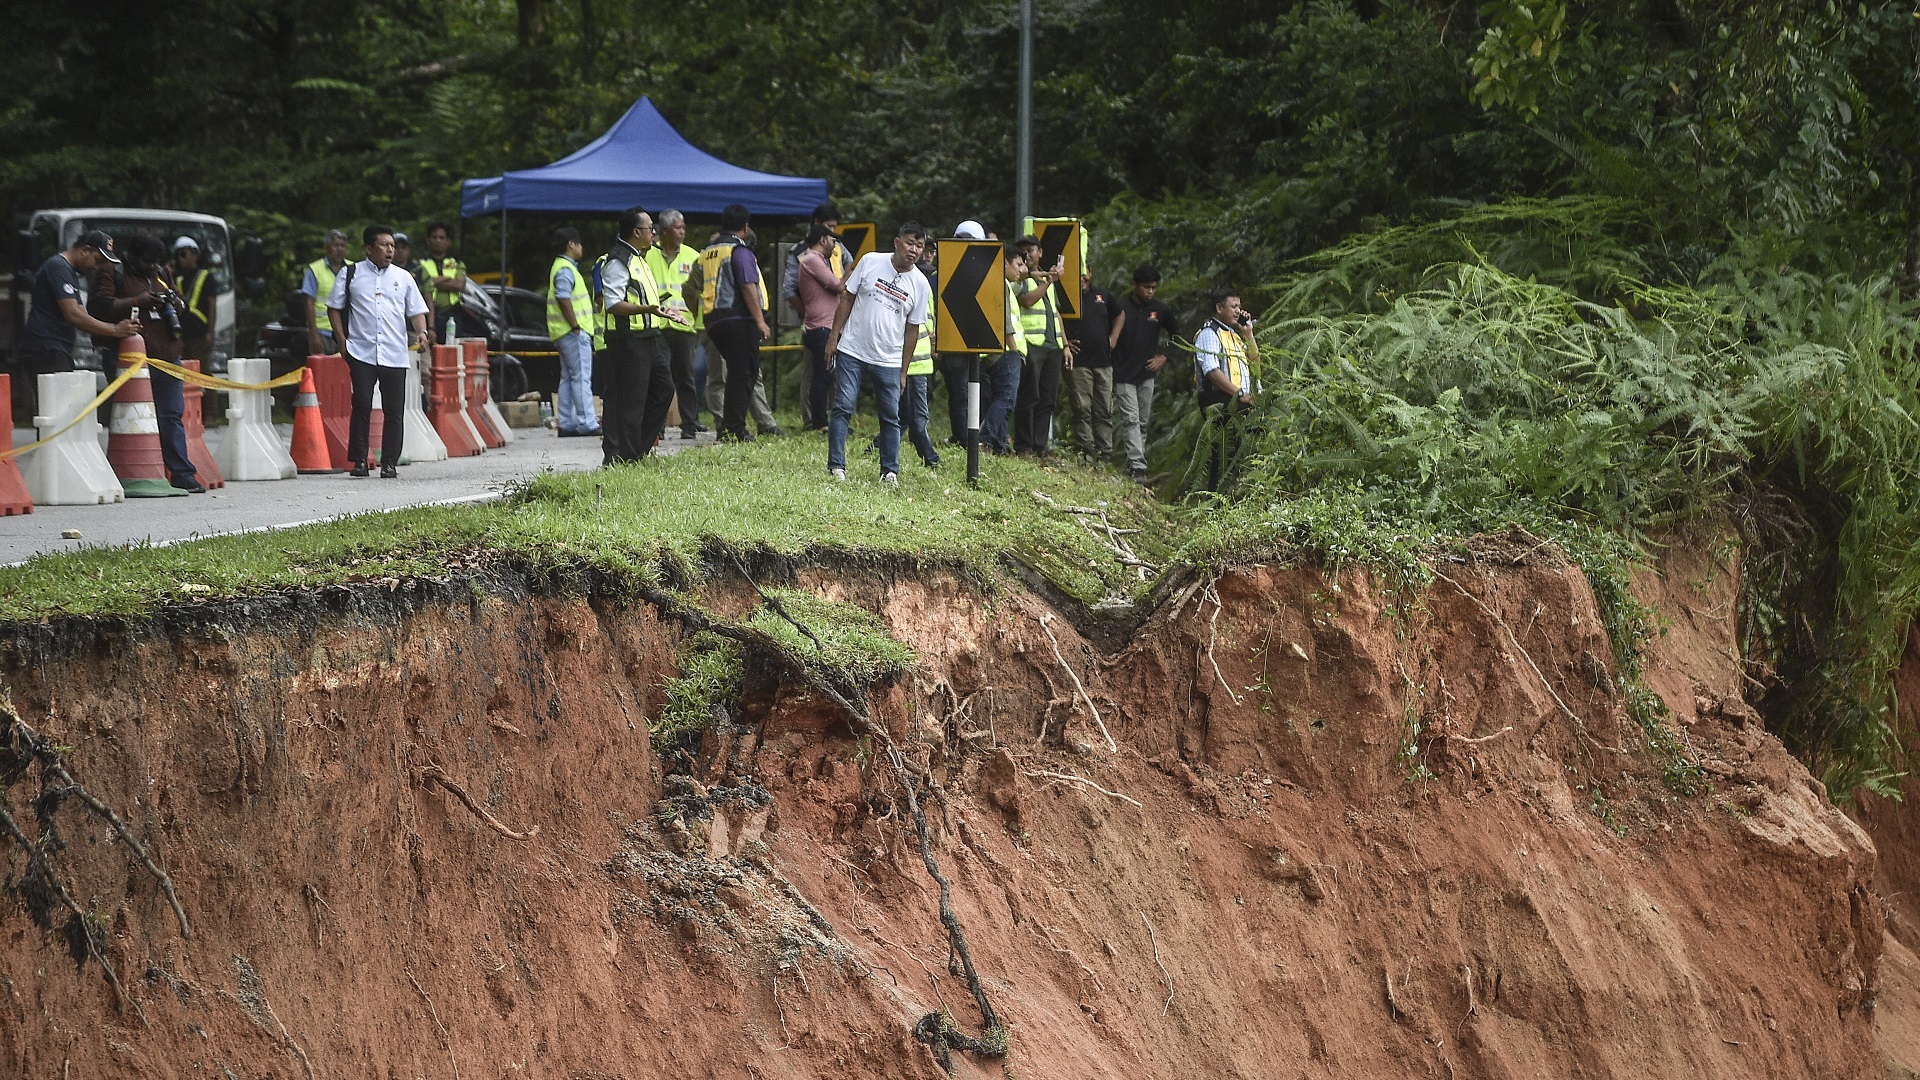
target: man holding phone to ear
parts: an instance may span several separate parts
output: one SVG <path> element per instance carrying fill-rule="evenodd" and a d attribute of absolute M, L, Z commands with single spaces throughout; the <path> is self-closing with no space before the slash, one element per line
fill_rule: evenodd
<path fill-rule="evenodd" d="M 1244 310 L 1237 290 L 1222 287 L 1212 294 L 1213 314 L 1195 337 L 1196 380 L 1199 386 L 1198 401 L 1221 426 L 1209 467 L 1209 489 L 1218 491 L 1233 457 L 1237 456 L 1240 426 L 1236 418 L 1250 408 L 1258 387 L 1253 376 L 1253 365 L 1259 361 L 1252 316 Z"/>

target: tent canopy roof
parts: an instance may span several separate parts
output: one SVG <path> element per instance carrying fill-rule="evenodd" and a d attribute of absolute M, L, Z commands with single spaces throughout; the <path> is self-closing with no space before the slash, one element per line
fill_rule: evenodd
<path fill-rule="evenodd" d="M 717 215 L 728 204 L 741 203 L 758 217 L 805 217 L 828 196 L 825 179 L 785 176 L 754 171 L 728 163 L 693 146 L 665 119 L 648 97 L 643 97 L 603 135 L 561 160 L 540 168 L 510 171 L 500 176 L 463 181 L 462 216 L 478 217 L 506 211 L 611 216 L 635 206 L 678 209 L 687 214 Z"/>

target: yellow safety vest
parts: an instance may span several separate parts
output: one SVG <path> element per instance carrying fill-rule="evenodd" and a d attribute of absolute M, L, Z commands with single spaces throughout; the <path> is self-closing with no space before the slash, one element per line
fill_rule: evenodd
<path fill-rule="evenodd" d="M 936 299 L 930 295 L 928 323 L 920 327 L 913 355 L 907 370 L 907 375 L 931 375 L 933 368 L 933 335 L 935 323 L 934 310 Z"/>
<path fill-rule="evenodd" d="M 450 255 L 442 259 L 426 258 L 419 261 L 420 272 L 431 288 L 434 306 L 440 311 L 449 311 L 461 303 L 461 294 L 457 291 L 441 289 L 430 284 L 433 280 L 442 277 L 467 277 L 466 267 L 458 260 Z"/>
<path fill-rule="evenodd" d="M 623 297 L 624 302 L 646 305 L 660 305 L 659 288 L 645 256 L 637 252 L 627 258 L 629 278 Z M 608 332 L 643 332 L 657 329 L 656 317 L 650 314 L 617 315 L 609 313 L 606 318 Z"/>
<path fill-rule="evenodd" d="M 205 324 L 211 334 L 214 319 L 211 309 L 203 309 L 202 302 L 205 286 L 210 276 L 210 270 L 197 269 L 190 272 L 191 276 L 180 284 L 188 311 Z M 324 307 L 324 296 L 320 300 L 320 307 Z"/>
<path fill-rule="evenodd" d="M 1249 392 L 1254 388 L 1245 342 L 1238 332 L 1213 319 L 1208 324 L 1215 332 L 1220 345 L 1220 365 L 1229 380 L 1243 393 Z"/>
<path fill-rule="evenodd" d="M 731 316 L 737 298 L 738 282 L 733 279 L 730 263 L 737 242 L 722 241 L 707 248 L 700 253 L 698 260 L 702 276 L 701 294 L 702 300 L 701 310 L 703 315 L 712 316 L 718 307 L 727 309 L 726 314 Z M 757 284 L 763 315 L 770 311 L 764 277 Z M 723 270 L 729 283 L 726 293 L 718 291 Z"/>
<path fill-rule="evenodd" d="M 571 302 L 575 319 L 581 329 L 593 330 L 593 321 L 590 300 L 590 287 L 585 273 L 574 260 L 565 256 L 557 256 L 549 270 L 547 309 L 547 330 L 550 338 L 556 341 L 574 329 L 568 323 L 559 305 L 558 276 L 562 268 L 573 272 L 573 288 L 565 298 Z"/>
<path fill-rule="evenodd" d="M 314 273 L 316 282 L 315 311 L 316 329 L 330 333 L 331 327 L 326 315 L 328 302 L 339 272 L 330 267 L 324 256 L 309 264 L 308 269 Z"/>
<path fill-rule="evenodd" d="M 701 253 L 682 243 L 670 261 L 659 246 L 652 247 L 646 254 L 647 262 L 660 291 L 662 307 L 689 315 L 683 294 L 685 284 L 694 266 L 700 261 Z M 685 324 L 664 320 L 663 329 L 692 334 L 702 328 L 704 321 L 702 312 L 692 312 L 690 321 Z"/>
<path fill-rule="evenodd" d="M 1065 338 L 1064 324 L 1054 303 L 1053 289 L 1050 285 L 1044 288 L 1040 303 L 1020 309 L 1020 322 L 1026 342 L 1031 345 L 1045 345 L 1050 326 L 1054 333 L 1054 347 L 1060 348 Z"/>
<path fill-rule="evenodd" d="M 1028 352 L 1028 342 L 1024 332 L 1016 332 L 1009 335 L 1009 351 L 1015 352 L 1024 357 Z M 1006 284 L 1007 302 L 1009 311 L 1018 311 L 1018 293 L 1013 282 L 1009 281 Z"/>

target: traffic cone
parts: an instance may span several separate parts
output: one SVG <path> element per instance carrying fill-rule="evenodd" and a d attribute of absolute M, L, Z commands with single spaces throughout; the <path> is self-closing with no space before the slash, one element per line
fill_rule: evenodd
<path fill-rule="evenodd" d="M 332 467 L 323 420 L 315 386 L 313 367 L 309 366 L 304 371 L 299 389 L 294 400 L 294 430 L 291 448 L 291 455 L 300 474 L 328 474 L 339 473 L 346 470 Z"/>
<path fill-rule="evenodd" d="M 204 439 L 203 387 L 187 382 L 183 387 L 184 404 L 182 421 L 185 429 L 189 460 L 194 464 L 197 478 L 208 490 L 225 487 L 225 481 Z M 182 361 L 182 366 L 195 372 L 202 372 L 202 361 L 189 359 Z"/>
<path fill-rule="evenodd" d="M 155 403 L 148 369 L 143 366 L 120 388 L 113 399 L 106 456 L 128 498 L 185 496 L 187 492 L 171 485 L 162 454 Z M 144 339 L 137 334 L 119 341 L 120 368 L 130 367 L 144 356 Z"/>
<path fill-rule="evenodd" d="M 0 516 L 33 513 L 34 504 L 25 484 L 24 478 L 14 458 L 0 459 Z M 7 446 L 11 446 L 13 426 L 12 419 L 11 375 L 0 372 L 0 409 L 4 409 L 6 422 L 0 433 L 4 434 Z"/>

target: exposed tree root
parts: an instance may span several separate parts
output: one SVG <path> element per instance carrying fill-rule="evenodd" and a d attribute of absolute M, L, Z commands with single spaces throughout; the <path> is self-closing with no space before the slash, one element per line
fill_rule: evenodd
<path fill-rule="evenodd" d="M 463 787 L 437 766 L 430 765 L 417 769 L 417 776 L 423 784 L 429 782 L 437 784 L 452 794 L 485 823 L 503 836 L 516 841 L 530 841 L 539 835 L 538 825 L 531 826 L 524 832 L 517 832 L 502 823 L 477 802 Z"/>
<path fill-rule="evenodd" d="M 755 651 L 844 710 L 855 733 L 872 738 L 885 750 L 885 757 L 905 796 L 923 862 L 940 889 L 939 916 L 948 936 L 951 953 L 959 962 L 983 1022 L 984 1034 L 976 1039 L 957 1027 L 948 1011 L 928 1013 L 915 1025 L 915 1038 L 928 1046 L 946 1071 L 951 1072 L 951 1048 L 957 1048 L 983 1057 L 1000 1058 L 1008 1052 L 1008 1034 L 995 1013 L 975 966 L 960 924 L 951 904 L 951 886 L 936 861 L 920 793 L 920 781 L 886 728 L 872 719 L 863 687 L 842 686 L 762 630 L 713 618 L 710 614 L 663 590 L 643 587 L 641 597 L 688 630 L 712 632 Z M 773 612 L 793 625 L 804 636 L 818 644 L 818 637 L 755 582 L 737 558 L 734 565 Z"/>
<path fill-rule="evenodd" d="M 20 846 L 28 863 L 15 888 L 35 924 L 46 930 L 56 929 L 56 912 L 67 915 L 61 929 L 71 955 L 82 967 L 88 958 L 96 961 L 114 992 L 117 1006 L 131 1011 L 144 1024 L 148 1022 L 139 1004 L 130 997 L 105 952 L 105 938 L 98 917 L 78 904 L 54 868 L 53 857 L 66 846 L 56 826 L 56 815 L 67 799 L 73 799 L 110 825 L 114 833 L 159 886 L 176 916 L 183 937 L 191 937 L 190 927 L 172 880 L 122 818 L 81 784 L 64 764 L 65 749 L 42 735 L 20 717 L 9 696 L 0 691 L 0 836 Z M 3 798 L 7 789 L 37 770 L 39 792 L 32 802 L 39 835 L 29 837 Z"/>

